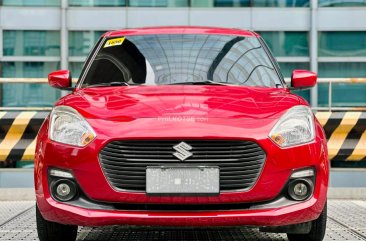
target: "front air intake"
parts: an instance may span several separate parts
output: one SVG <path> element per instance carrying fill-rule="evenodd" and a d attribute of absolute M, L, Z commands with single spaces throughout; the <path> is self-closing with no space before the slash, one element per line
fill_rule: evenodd
<path fill-rule="evenodd" d="M 144 192 L 146 188 L 146 166 L 218 166 L 220 169 L 220 191 L 232 191 L 243 190 L 251 188 L 258 178 L 265 160 L 265 153 L 257 143 L 251 141 L 211 140 L 137 140 L 129 141 L 113 141 L 106 145 L 101 151 L 99 155 L 99 159 L 104 173 L 109 183 L 117 190 L 136 192 Z M 173 155 L 176 151 L 173 147 L 183 141 L 193 148 L 189 151 L 193 154 L 183 161 Z"/>

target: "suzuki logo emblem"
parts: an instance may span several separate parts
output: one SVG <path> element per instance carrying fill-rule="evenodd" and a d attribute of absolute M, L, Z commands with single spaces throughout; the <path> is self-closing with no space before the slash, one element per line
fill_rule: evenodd
<path fill-rule="evenodd" d="M 183 161 L 189 157 L 193 155 L 194 154 L 188 151 L 192 149 L 192 146 L 191 146 L 184 142 L 182 142 L 172 147 L 176 150 L 176 152 L 172 154 L 182 161 Z"/>

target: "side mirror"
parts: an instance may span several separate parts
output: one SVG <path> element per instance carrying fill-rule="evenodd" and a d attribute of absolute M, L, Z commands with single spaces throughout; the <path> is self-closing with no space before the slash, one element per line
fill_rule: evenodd
<path fill-rule="evenodd" d="M 291 87 L 294 89 L 299 89 L 310 88 L 316 85 L 317 79 L 317 74 L 313 72 L 305 70 L 294 70 L 292 74 L 291 81 Z"/>
<path fill-rule="evenodd" d="M 52 72 L 48 75 L 48 82 L 50 86 L 56 88 L 64 90 L 73 90 L 72 83 L 72 79 L 71 74 L 69 70 L 60 70 Z"/>

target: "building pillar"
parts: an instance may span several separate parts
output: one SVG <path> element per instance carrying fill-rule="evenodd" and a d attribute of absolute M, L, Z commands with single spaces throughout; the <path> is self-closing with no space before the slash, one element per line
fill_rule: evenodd
<path fill-rule="evenodd" d="M 61 69 L 68 69 L 68 38 L 67 19 L 67 14 L 68 0 L 61 0 L 61 19 L 60 40 L 60 49 L 61 65 Z M 64 96 L 69 93 L 67 92 L 69 91 L 61 91 L 61 95 Z"/>
<path fill-rule="evenodd" d="M 310 39 L 310 65 L 311 71 L 318 73 L 318 32 L 317 28 L 318 6 L 318 0 L 311 0 L 310 6 L 311 12 L 311 17 L 310 22 L 311 20 Z M 310 98 L 310 103 L 312 107 L 317 107 L 318 105 L 318 87 L 317 85 L 311 89 Z"/>

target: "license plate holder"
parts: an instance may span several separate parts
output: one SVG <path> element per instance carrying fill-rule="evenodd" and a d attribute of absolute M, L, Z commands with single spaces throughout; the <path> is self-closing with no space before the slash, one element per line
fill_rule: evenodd
<path fill-rule="evenodd" d="M 192 167 L 160 166 L 148 166 L 146 169 L 146 193 L 149 195 L 180 196 L 208 196 L 219 195 L 220 191 L 220 183 L 219 166 L 196 166 Z"/>

